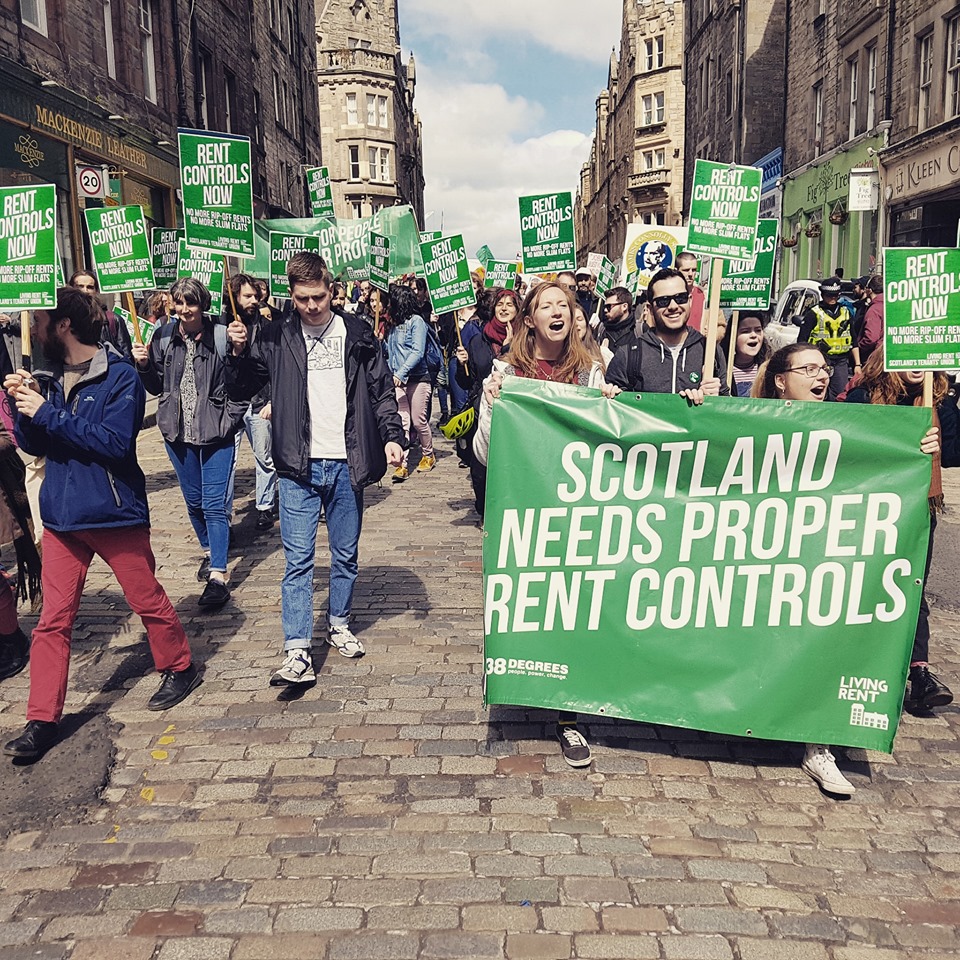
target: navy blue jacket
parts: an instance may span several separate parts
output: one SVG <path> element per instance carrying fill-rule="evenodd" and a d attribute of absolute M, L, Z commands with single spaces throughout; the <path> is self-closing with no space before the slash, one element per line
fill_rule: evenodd
<path fill-rule="evenodd" d="M 134 366 L 111 347 L 101 347 L 91 362 L 89 371 L 74 387 L 68 397 L 64 395 L 61 370 L 34 372 L 34 376 L 46 401 L 32 418 L 17 414 L 15 429 L 17 443 L 28 454 L 46 457 L 45 477 L 40 492 L 40 514 L 45 526 L 62 533 L 80 529 L 138 526 L 149 524 L 145 478 L 137 460 L 136 440 L 144 418 L 145 392 Z"/>

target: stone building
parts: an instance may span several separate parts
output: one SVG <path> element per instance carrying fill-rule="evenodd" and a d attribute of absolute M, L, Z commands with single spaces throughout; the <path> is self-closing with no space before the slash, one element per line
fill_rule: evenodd
<path fill-rule="evenodd" d="M 876 266 L 882 240 L 880 210 L 848 211 L 851 176 L 877 179 L 878 153 L 884 146 L 895 108 L 888 81 L 892 47 L 897 46 L 889 15 L 892 5 L 878 0 L 787 0 L 786 23 L 790 41 L 787 61 L 786 116 L 783 157 L 780 286 L 798 278 L 831 276 L 839 266 L 847 278 L 871 272 Z"/>
<path fill-rule="evenodd" d="M 596 100 L 596 126 L 589 160 L 582 166 L 575 208 L 579 262 L 583 263 L 590 252 L 603 253 L 616 261 L 622 254 L 628 224 L 635 222 L 672 225 L 681 223 L 683 173 L 684 97 L 681 73 L 682 45 L 681 3 L 677 0 L 624 0 L 620 51 L 611 55 L 607 87 Z"/>
<path fill-rule="evenodd" d="M 409 203 L 422 227 L 424 186 L 420 119 L 414 107 L 416 72 L 413 56 L 403 65 L 400 48 L 396 0 L 316 0 L 316 36 L 321 143 L 325 166 L 329 169 L 337 217 L 363 217 L 389 205 Z"/>
<path fill-rule="evenodd" d="M 215 0 L 4 0 L 0 5 L 0 186 L 34 182 L 54 183 L 57 187 L 59 244 L 67 273 L 88 262 L 81 214 L 86 205 L 142 203 L 149 225 L 177 224 L 179 175 L 176 129 L 180 126 L 232 132 L 252 138 L 256 215 L 306 213 L 305 189 L 299 166 L 319 163 L 316 104 L 312 89 L 315 66 L 312 43 L 313 17 L 312 0 L 247 0 L 227 5 Z M 82 167 L 103 168 L 107 197 L 84 197 L 76 173 Z"/>

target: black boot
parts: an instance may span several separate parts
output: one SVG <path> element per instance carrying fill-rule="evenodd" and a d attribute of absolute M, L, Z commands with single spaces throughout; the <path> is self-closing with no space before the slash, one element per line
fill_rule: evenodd
<path fill-rule="evenodd" d="M 57 724 L 53 722 L 30 720 L 26 725 L 21 735 L 5 744 L 3 750 L 5 754 L 16 758 L 29 759 L 38 758 L 44 754 L 56 743 L 58 735 Z"/>
<path fill-rule="evenodd" d="M 18 628 L 16 632 L 12 634 L 0 635 L 0 680 L 7 679 L 21 672 L 26 666 L 29 660 L 30 639 Z"/>
<path fill-rule="evenodd" d="M 944 706 L 952 702 L 953 696 L 949 688 L 930 672 L 928 666 L 912 666 L 909 673 L 910 689 L 906 704 L 910 709 L 930 711 L 935 707 Z"/>

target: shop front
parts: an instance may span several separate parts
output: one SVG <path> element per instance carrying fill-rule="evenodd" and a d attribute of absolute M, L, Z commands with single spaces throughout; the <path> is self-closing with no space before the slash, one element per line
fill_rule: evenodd
<path fill-rule="evenodd" d="M 958 224 L 960 220 L 960 121 L 954 121 L 937 127 L 903 143 L 892 146 L 881 153 L 881 191 L 885 199 L 888 222 L 887 234 L 890 246 L 954 247 L 958 245 Z"/>
<path fill-rule="evenodd" d="M 818 279 L 833 275 L 839 266 L 847 279 L 874 272 L 879 254 L 879 210 L 848 211 L 851 169 L 877 168 L 877 153 L 883 143 L 883 135 L 879 134 L 850 144 L 784 176 L 781 181 L 782 197 L 781 235 L 782 253 L 779 280 L 780 289 L 796 279 Z"/>

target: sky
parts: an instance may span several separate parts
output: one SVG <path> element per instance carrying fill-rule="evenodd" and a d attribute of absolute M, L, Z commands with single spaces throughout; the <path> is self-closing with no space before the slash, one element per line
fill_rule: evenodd
<path fill-rule="evenodd" d="M 567 190 L 576 195 L 581 165 L 588 157 L 595 124 L 595 99 L 606 85 L 611 51 L 619 45 L 623 0 L 409 0 L 399 0 L 401 42 L 405 59 L 412 51 L 418 68 L 415 104 L 422 122 L 426 229 L 463 234 L 469 256 L 486 243 L 498 259 L 511 259 L 520 252 L 518 201 L 519 196 Z"/>

